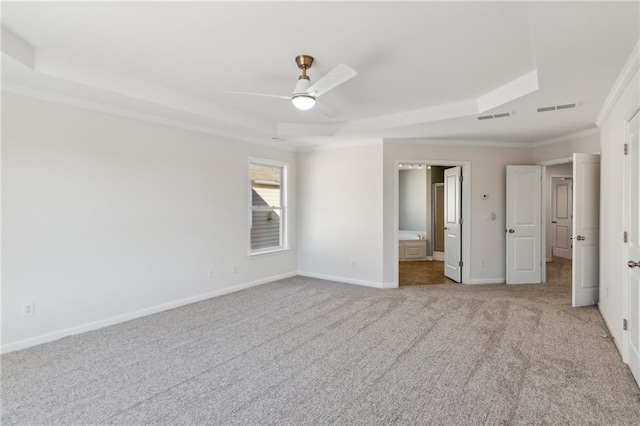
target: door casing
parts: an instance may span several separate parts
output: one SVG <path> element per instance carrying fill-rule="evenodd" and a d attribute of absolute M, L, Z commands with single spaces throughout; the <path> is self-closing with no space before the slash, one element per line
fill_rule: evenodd
<path fill-rule="evenodd" d="M 471 161 L 408 159 L 399 159 L 395 161 L 395 181 L 394 186 L 395 190 L 394 211 L 394 230 L 395 240 L 393 241 L 394 253 L 394 282 L 388 285 L 388 288 L 395 288 L 399 287 L 398 281 L 399 267 L 397 260 L 399 252 L 398 244 L 399 208 L 399 164 L 420 164 L 434 166 L 460 166 L 462 169 L 463 182 L 462 183 L 462 216 L 463 222 L 461 231 L 462 233 L 462 260 L 463 264 L 462 273 L 462 284 L 472 284 L 470 281 L 470 247 L 471 201 L 470 191 Z"/>
<path fill-rule="evenodd" d="M 636 300 L 632 300 L 632 280 L 639 272 L 634 268 L 630 268 L 625 264 L 630 260 L 638 261 L 637 248 L 630 247 L 630 243 L 633 241 L 631 222 L 633 218 L 631 214 L 632 205 L 630 197 L 635 189 L 631 185 L 631 179 L 633 175 L 631 155 L 634 155 L 634 147 L 629 147 L 629 153 L 624 160 L 623 179 L 623 219 L 624 229 L 629 232 L 629 241 L 625 246 L 625 256 L 620 266 L 625 269 L 622 289 L 623 299 L 628 303 L 623 303 L 622 310 L 622 314 L 623 318 L 630 322 L 640 315 L 638 311 L 639 307 Z M 634 357 L 632 347 L 630 340 L 630 334 L 639 325 L 628 323 L 628 331 L 623 331 L 622 335 L 621 350 L 623 361 L 629 365 L 638 384 L 640 385 L 640 368 L 637 364 L 637 360 L 631 359 Z M 632 121 L 640 115 L 640 105 L 629 116 L 625 123 L 624 143 L 630 143 Z M 635 150 L 640 150 L 640 147 L 635 147 Z M 640 168 L 640 163 L 635 165 Z M 633 212 L 637 217 L 638 212 Z"/>

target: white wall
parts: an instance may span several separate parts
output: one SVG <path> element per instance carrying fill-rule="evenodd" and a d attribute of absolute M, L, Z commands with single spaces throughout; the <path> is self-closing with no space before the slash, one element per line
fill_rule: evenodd
<path fill-rule="evenodd" d="M 534 163 L 539 163 L 550 160 L 554 160 L 572 157 L 572 153 L 596 153 L 600 152 L 600 132 L 596 129 L 575 134 L 566 140 L 556 143 L 538 146 L 534 149 L 533 156 Z"/>
<path fill-rule="evenodd" d="M 552 177 L 563 176 L 568 177 L 572 177 L 573 163 L 566 163 L 546 167 L 545 184 L 545 221 L 546 227 L 545 231 L 546 235 L 545 242 L 546 240 L 546 259 L 550 261 L 552 256 L 551 249 L 551 234 L 552 196 L 553 195 L 552 188 Z"/>
<path fill-rule="evenodd" d="M 623 283 L 626 278 L 626 248 L 622 238 L 624 229 L 623 214 L 623 176 L 624 164 L 623 145 L 625 141 L 626 120 L 630 115 L 640 104 L 640 75 L 637 69 L 635 73 L 603 124 L 601 128 L 601 159 L 600 262 L 600 294 L 599 309 L 609 328 L 616 344 L 622 343 L 623 304 L 627 302 L 623 297 Z"/>
<path fill-rule="evenodd" d="M 2 344 L 5 351 L 136 316 L 276 277 L 293 274 L 297 270 L 295 249 L 296 187 L 296 155 L 291 153 L 160 125 L 7 94 L 2 95 L 2 214 L 3 218 L 2 323 Z M 293 250 L 278 254 L 252 258 L 247 258 L 247 159 L 248 155 L 289 162 L 291 225 Z M 35 316 L 21 317 L 21 304 L 35 302 Z M 208 268 L 215 268 L 215 278 L 208 278 Z M 233 264 L 238 265 L 238 274 L 231 273 Z"/>
<path fill-rule="evenodd" d="M 299 153 L 298 158 L 298 198 L 299 202 L 298 221 L 298 265 L 301 274 L 331 279 L 335 278 L 349 282 L 380 287 L 382 283 L 382 145 L 375 145 Z M 355 259 L 355 268 L 351 265 Z"/>
<path fill-rule="evenodd" d="M 395 256 L 395 226 L 397 214 L 395 203 L 397 191 L 397 160 L 432 161 L 471 161 L 471 245 L 470 274 L 471 282 L 499 282 L 505 279 L 505 213 L 506 165 L 515 165 L 532 164 L 532 148 L 483 147 L 407 144 L 393 144 L 384 145 L 384 283 L 392 283 L 396 281 L 395 273 L 397 260 Z M 483 213 L 496 212 L 496 221 L 483 221 Z M 490 195 L 487 200 L 480 199 L 483 193 Z M 479 265 L 484 260 L 484 266 Z"/>
<path fill-rule="evenodd" d="M 422 232 L 426 232 L 427 224 L 427 169 L 399 170 L 399 229 L 404 230 L 413 230 Z"/>

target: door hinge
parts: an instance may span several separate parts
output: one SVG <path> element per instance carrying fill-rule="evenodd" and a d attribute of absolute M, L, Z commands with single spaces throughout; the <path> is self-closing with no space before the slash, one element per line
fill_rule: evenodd
<path fill-rule="evenodd" d="M 459 261 L 459 267 L 463 267 L 463 261 Z"/>
<path fill-rule="evenodd" d="M 623 319 L 623 330 L 627 331 L 626 330 L 628 329 L 628 323 L 627 319 Z"/>
<path fill-rule="evenodd" d="M 461 218 L 460 217 L 459 224 L 463 224 L 463 219 Z"/>
<path fill-rule="evenodd" d="M 462 174 L 459 178 L 459 181 L 462 182 L 463 182 L 463 178 Z"/>
<path fill-rule="evenodd" d="M 624 146 L 624 155 L 628 155 L 628 144 L 625 143 Z"/>
<path fill-rule="evenodd" d="M 628 242 L 628 235 L 627 231 L 624 231 L 623 236 L 623 242 L 626 243 Z"/>

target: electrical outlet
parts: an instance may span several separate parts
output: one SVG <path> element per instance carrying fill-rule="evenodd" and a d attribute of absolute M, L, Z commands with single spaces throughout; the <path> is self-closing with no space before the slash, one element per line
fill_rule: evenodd
<path fill-rule="evenodd" d="M 236 274 L 238 273 L 238 265 L 233 265 L 232 270 L 233 273 Z"/>
<path fill-rule="evenodd" d="M 355 259 L 351 259 L 351 266 L 352 268 L 356 268 L 356 261 Z"/>
<path fill-rule="evenodd" d="M 34 302 L 29 302 L 22 305 L 22 315 L 26 317 L 27 316 L 32 316 L 36 313 L 35 312 Z"/>
<path fill-rule="evenodd" d="M 215 268 L 210 268 L 208 271 L 208 277 L 210 278 L 214 278 L 215 276 Z"/>

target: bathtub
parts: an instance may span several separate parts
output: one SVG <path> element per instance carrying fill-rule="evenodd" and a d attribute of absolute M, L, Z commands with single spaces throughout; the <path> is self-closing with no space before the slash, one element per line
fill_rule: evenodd
<path fill-rule="evenodd" d="M 422 231 L 418 231 L 400 230 L 398 233 L 398 238 L 399 250 L 398 254 L 399 260 L 423 260 L 427 259 L 427 253 L 426 246 L 427 248 L 426 232 Z"/>
<path fill-rule="evenodd" d="M 426 232 L 424 231 L 399 230 L 398 234 L 398 238 L 400 241 L 413 240 L 425 240 L 426 236 Z"/>

